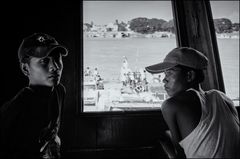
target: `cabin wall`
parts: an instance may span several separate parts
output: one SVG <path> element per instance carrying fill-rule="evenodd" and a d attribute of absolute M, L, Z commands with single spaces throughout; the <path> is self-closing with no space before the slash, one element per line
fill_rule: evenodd
<path fill-rule="evenodd" d="M 64 151 L 65 149 L 64 156 L 79 156 L 100 158 L 107 157 L 130 157 L 128 156 L 137 157 L 166 157 L 166 155 L 163 151 L 159 143 L 160 138 L 163 131 L 167 128 L 165 124 L 162 119 L 160 112 L 149 112 L 149 114 L 134 114 L 136 113 L 125 115 L 112 115 L 85 115 L 79 116 L 75 118 L 75 126 L 73 135 L 65 138 L 69 138 L 64 142 L 70 142 L 63 147 Z M 62 130 L 66 132 L 66 129 Z"/>

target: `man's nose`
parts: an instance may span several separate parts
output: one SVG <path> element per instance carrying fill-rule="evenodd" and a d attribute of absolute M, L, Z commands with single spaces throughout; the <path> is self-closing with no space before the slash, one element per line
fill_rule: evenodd
<path fill-rule="evenodd" d="M 164 84 L 168 82 L 167 81 L 166 76 L 163 78 L 163 82 Z"/>
<path fill-rule="evenodd" d="M 59 66 L 55 60 L 50 60 L 49 67 L 50 71 L 54 71 L 59 70 L 60 67 Z"/>

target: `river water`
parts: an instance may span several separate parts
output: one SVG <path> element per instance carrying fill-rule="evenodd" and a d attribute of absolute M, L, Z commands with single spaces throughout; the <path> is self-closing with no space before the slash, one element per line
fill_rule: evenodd
<path fill-rule="evenodd" d="M 97 68 L 101 76 L 105 82 L 119 81 L 120 73 L 120 69 L 122 65 L 123 55 L 127 57 L 129 68 L 136 71 L 149 65 L 157 63 L 162 61 L 166 54 L 176 46 L 176 40 L 173 36 L 173 38 L 114 38 L 88 38 L 84 39 L 84 68 L 89 67 L 92 69 Z M 222 66 L 222 69 L 224 78 L 226 93 L 231 99 L 239 98 L 239 39 L 218 39 L 218 44 Z"/>

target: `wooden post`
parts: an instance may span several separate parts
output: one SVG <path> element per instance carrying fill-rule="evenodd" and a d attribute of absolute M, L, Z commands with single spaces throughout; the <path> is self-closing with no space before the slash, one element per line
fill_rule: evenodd
<path fill-rule="evenodd" d="M 174 21 L 176 30 L 177 38 L 177 42 L 178 46 L 186 46 L 194 48 L 202 52 L 207 56 L 209 60 L 209 64 L 208 68 L 205 73 L 205 80 L 202 84 L 203 90 L 216 89 L 225 92 L 222 72 L 220 59 L 218 49 L 214 26 L 210 5 L 210 2 L 207 0 L 195 0 L 197 1 L 189 0 L 172 0 L 173 7 Z"/>

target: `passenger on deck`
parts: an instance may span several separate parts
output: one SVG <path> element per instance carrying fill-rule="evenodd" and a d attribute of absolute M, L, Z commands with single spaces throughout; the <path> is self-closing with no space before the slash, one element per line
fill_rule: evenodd
<path fill-rule="evenodd" d="M 91 72 L 90 67 L 87 67 L 85 71 L 84 70 L 84 75 L 87 76 L 91 76 Z"/>
<path fill-rule="evenodd" d="M 239 118 L 236 109 L 233 104 L 233 103 L 224 93 L 214 89 L 207 91 L 203 91 L 200 86 L 200 84 L 204 79 L 204 74 L 203 70 L 207 68 L 208 64 L 208 59 L 200 52 L 194 49 L 186 47 L 180 47 L 172 50 L 161 63 L 146 67 L 146 70 L 151 73 L 158 73 L 165 72 L 165 77 L 163 80 L 165 89 L 170 98 L 163 102 L 161 109 L 162 109 L 163 116 L 170 130 L 170 135 L 165 135 L 171 138 L 167 141 L 172 141 L 173 145 L 169 144 L 163 140 L 161 143 L 170 157 L 205 158 L 239 158 L 240 142 L 240 137 Z"/>

